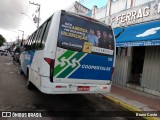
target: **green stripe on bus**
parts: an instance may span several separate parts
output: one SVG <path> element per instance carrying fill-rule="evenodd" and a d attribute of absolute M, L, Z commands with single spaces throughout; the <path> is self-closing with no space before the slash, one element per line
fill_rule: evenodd
<path fill-rule="evenodd" d="M 59 75 L 58 76 L 57 78 L 64 78 L 68 75 L 74 70 L 78 67 L 79 67 L 79 62 L 74 62 L 75 63 L 72 62 L 75 58 L 76 60 L 77 61 L 85 54 L 81 52 L 78 52 L 77 54 L 72 57 L 69 61 L 70 62 L 70 66 L 67 68 Z"/>
<path fill-rule="evenodd" d="M 64 62 L 66 64 L 63 66 L 60 65 L 62 64 L 58 64 L 54 69 L 54 76 L 56 76 L 61 70 L 65 68 L 68 64 L 66 61 L 62 61 L 62 57 L 63 58 L 67 59 L 76 52 L 72 51 L 69 50 L 67 51 L 62 55 L 58 58 L 59 63 L 60 62 Z"/>

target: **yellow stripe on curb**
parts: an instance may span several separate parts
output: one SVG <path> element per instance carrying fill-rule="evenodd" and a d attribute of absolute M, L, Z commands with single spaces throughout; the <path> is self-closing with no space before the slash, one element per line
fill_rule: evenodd
<path fill-rule="evenodd" d="M 110 96 L 106 96 L 102 94 L 104 97 L 112 102 L 113 102 L 122 107 L 130 111 L 135 112 L 142 112 L 142 110 L 136 108 L 130 105 L 116 99 Z M 142 117 L 148 120 L 160 120 L 160 118 L 156 117 Z"/>

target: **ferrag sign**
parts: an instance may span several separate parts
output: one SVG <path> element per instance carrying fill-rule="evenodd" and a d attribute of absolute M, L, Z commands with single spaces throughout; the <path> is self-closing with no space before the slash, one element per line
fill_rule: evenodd
<path fill-rule="evenodd" d="M 114 40 L 113 33 L 111 28 L 101 24 L 84 19 L 83 19 L 80 17 L 75 16 L 71 15 L 62 14 L 61 17 L 59 30 L 58 39 L 58 47 L 70 50 L 74 50 L 76 51 L 88 53 L 92 53 L 104 55 L 113 55 L 114 45 Z M 105 43 L 103 43 L 101 42 L 105 39 L 107 39 Z"/>
<path fill-rule="evenodd" d="M 107 18 L 107 23 L 111 25 L 114 28 L 124 26 L 130 25 L 143 22 L 147 22 L 148 21 L 160 19 L 160 0 L 156 1 L 154 1 L 144 4 L 140 6 L 129 9 L 118 13 L 116 13 L 112 15 Z"/>

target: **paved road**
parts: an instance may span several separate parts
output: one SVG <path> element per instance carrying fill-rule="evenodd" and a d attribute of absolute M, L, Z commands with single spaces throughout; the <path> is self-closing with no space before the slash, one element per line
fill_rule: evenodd
<path fill-rule="evenodd" d="M 94 94 L 88 95 L 89 94 L 83 95 L 47 95 L 40 92 L 36 89 L 31 91 L 26 88 L 26 84 L 27 80 L 26 80 L 25 76 L 19 74 L 19 65 L 17 64 L 13 64 L 12 62 L 12 58 L 9 56 L 0 56 L 0 111 L 26 111 L 41 111 L 39 110 L 46 111 L 52 111 L 50 110 L 59 111 L 71 111 L 75 114 L 76 112 L 73 111 L 78 111 L 82 113 L 87 116 L 88 112 L 84 112 L 87 111 L 115 111 L 125 111 L 125 110 L 114 104 L 109 101 L 108 101 L 98 94 Z M 79 119 L 84 119 L 88 120 L 92 119 L 97 120 L 102 119 L 106 120 L 106 119 L 103 115 L 100 117 L 96 117 L 95 113 L 94 112 L 94 117 L 92 116 L 93 114 L 91 113 L 91 117 L 76 118 Z M 112 120 L 132 120 L 143 119 L 141 118 L 129 118 L 116 117 L 112 118 L 108 118 L 108 119 Z M 62 116 L 57 118 L 53 117 L 42 118 L 42 119 L 55 120 L 62 120 L 71 119 L 71 117 L 67 118 Z M 8 120 L 13 119 L 18 119 L 16 118 L 8 118 Z M 45 112 L 51 115 L 50 112 Z M 2 119 L 7 120 L 7 117 Z M 114 114 L 112 113 L 108 112 L 110 114 Z M 102 112 L 98 112 L 101 113 L 102 115 Z M 104 115 L 105 116 L 106 112 Z"/>

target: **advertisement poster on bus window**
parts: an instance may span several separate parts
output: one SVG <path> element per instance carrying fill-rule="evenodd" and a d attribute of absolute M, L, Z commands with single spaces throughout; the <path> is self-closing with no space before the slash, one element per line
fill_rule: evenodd
<path fill-rule="evenodd" d="M 86 53 L 90 53 L 104 55 L 113 55 L 114 53 L 114 38 L 113 33 L 111 28 L 104 25 L 90 20 L 86 20 L 86 19 L 71 15 L 62 14 L 61 17 L 59 30 L 58 39 L 58 47 L 70 50 L 78 51 Z"/>

